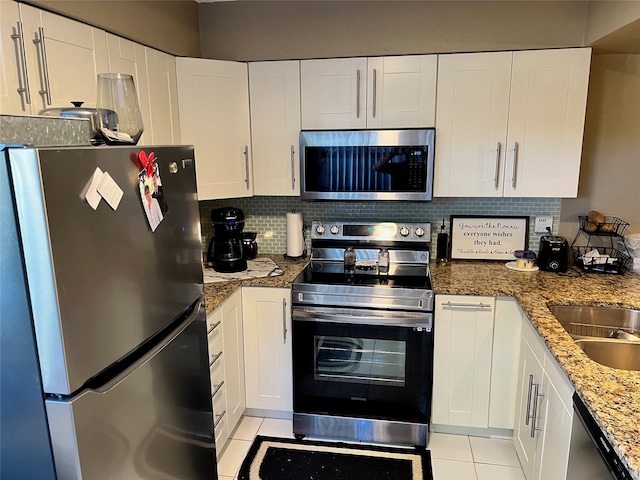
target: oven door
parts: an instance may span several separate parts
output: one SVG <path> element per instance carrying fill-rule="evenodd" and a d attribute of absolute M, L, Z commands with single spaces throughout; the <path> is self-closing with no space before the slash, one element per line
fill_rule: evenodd
<path fill-rule="evenodd" d="M 301 413 L 400 421 L 425 424 L 429 423 L 431 407 L 433 342 L 432 313 L 394 312 L 371 310 L 306 307 L 293 307 L 294 413 Z"/>

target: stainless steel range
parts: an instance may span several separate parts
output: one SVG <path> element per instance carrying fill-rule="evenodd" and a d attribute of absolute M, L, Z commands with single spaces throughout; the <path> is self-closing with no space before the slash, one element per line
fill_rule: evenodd
<path fill-rule="evenodd" d="M 430 223 L 383 223 L 313 222 L 311 235 L 312 261 L 292 284 L 292 304 L 294 376 L 294 402 L 293 431 L 297 438 L 311 435 L 374 442 L 397 443 L 426 447 L 431 407 L 433 344 L 433 295 L 429 269 Z"/>

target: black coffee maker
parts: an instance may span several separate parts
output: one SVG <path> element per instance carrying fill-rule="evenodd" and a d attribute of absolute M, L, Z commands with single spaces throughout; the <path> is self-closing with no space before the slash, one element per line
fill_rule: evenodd
<path fill-rule="evenodd" d="M 241 209 L 232 207 L 225 207 L 223 208 L 213 209 L 211 213 L 211 219 L 214 230 L 214 237 L 211 241 L 208 249 L 207 260 L 213 264 L 214 270 L 227 273 L 243 271 L 247 269 L 247 262 L 243 252 L 243 238 L 242 231 L 244 227 L 245 219 L 244 213 Z"/>

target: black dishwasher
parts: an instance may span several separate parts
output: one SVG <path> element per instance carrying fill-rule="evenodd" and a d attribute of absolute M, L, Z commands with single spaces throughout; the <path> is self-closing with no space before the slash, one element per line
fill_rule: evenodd
<path fill-rule="evenodd" d="M 566 480 L 603 480 L 607 479 L 628 480 L 632 478 L 626 467 L 578 395 L 574 392 L 573 399 L 573 405 L 574 413 L 567 473 Z"/>

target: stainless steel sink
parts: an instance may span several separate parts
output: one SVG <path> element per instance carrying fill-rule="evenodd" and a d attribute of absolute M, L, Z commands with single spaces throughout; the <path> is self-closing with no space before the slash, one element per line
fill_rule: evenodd
<path fill-rule="evenodd" d="M 586 355 L 596 362 L 609 367 L 619 369 L 640 371 L 640 342 L 635 342 L 616 339 L 607 339 L 585 338 L 576 340 L 576 344 L 584 351 Z"/>
<path fill-rule="evenodd" d="M 624 308 L 589 306 L 573 306 L 555 305 L 548 308 L 557 319 L 566 331 L 575 339 L 596 337 L 601 338 L 617 338 L 633 340 L 636 335 L 640 341 L 640 310 Z"/>
<path fill-rule="evenodd" d="M 619 369 L 640 371 L 640 310 L 610 307 L 586 306 L 568 306 L 556 305 L 549 307 L 551 312 L 563 327 L 574 339 L 576 343 L 585 353 L 589 357 L 596 362 L 606 366 Z"/>

